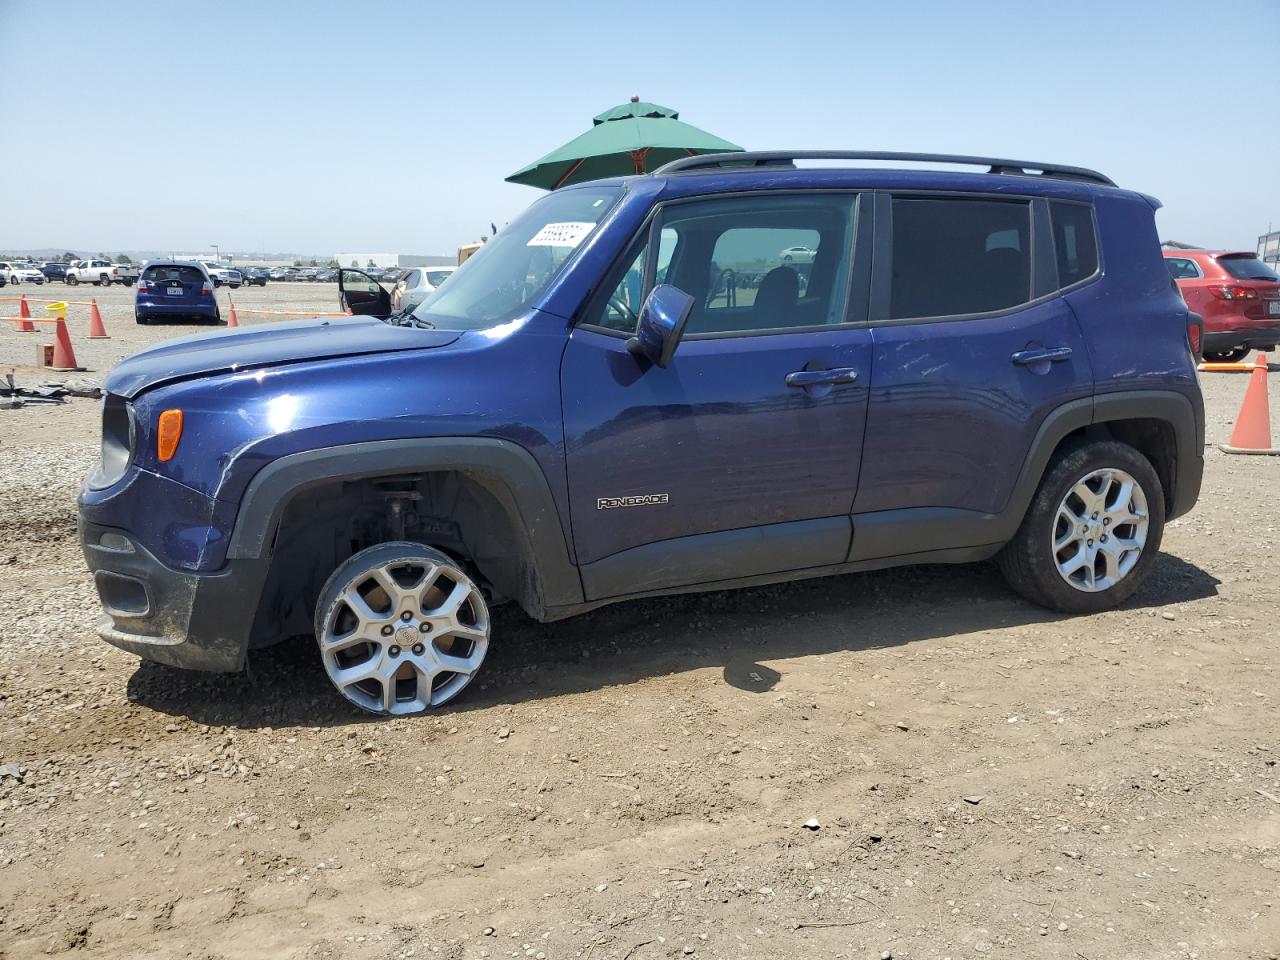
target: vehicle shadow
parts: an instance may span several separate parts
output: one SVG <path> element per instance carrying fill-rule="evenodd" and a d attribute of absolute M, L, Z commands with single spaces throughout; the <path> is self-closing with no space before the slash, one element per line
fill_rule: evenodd
<path fill-rule="evenodd" d="M 456 713 L 628 684 L 642 679 L 711 667 L 720 668 L 727 684 L 753 694 L 777 688 L 785 675 L 763 663 L 828 653 L 900 646 L 918 641 L 1068 619 L 1019 599 L 1007 589 L 992 563 L 963 566 L 908 567 L 740 590 L 676 596 L 619 603 L 570 620 L 540 625 L 511 604 L 494 610 L 494 641 L 482 677 L 443 713 Z M 247 671 L 233 675 L 195 673 L 143 661 L 128 683 L 128 700 L 165 714 L 182 716 L 197 722 L 243 728 L 340 725 L 381 720 L 347 704 L 331 688 L 316 655 L 313 637 L 295 637 L 269 648 L 251 652 Z M 1134 612 L 1215 596 L 1220 581 L 1199 567 L 1169 554 L 1160 554 L 1144 587 L 1121 608 Z"/>

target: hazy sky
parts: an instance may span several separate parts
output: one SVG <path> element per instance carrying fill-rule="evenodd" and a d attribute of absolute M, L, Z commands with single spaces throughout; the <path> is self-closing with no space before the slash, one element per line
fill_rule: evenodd
<path fill-rule="evenodd" d="M 932 0 L 892 3 L 845 0 L 608 3 L 506 2 L 120 2 L 0 0 L 0 249 L 39 247 L 248 251 L 446 253 L 510 218 L 542 192 L 501 178 L 588 128 L 591 116 L 634 95 L 680 110 L 682 119 L 750 148 L 851 148 L 971 153 L 1085 165 L 1162 199 L 1161 236 L 1207 245 L 1253 248 L 1270 221 L 1280 225 L 1280 132 L 1275 99 L 1280 0 L 1237 0 L 1218 6 L 1184 0 L 1074 0 L 1068 3 Z"/>

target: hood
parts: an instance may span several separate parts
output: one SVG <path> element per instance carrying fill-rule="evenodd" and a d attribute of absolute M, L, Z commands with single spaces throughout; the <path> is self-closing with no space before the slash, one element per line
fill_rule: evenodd
<path fill-rule="evenodd" d="M 351 316 L 300 320 L 175 339 L 125 358 L 108 374 L 106 391 L 131 399 L 143 391 L 159 385 L 197 377 L 301 362 L 444 346 L 458 339 L 460 332 L 393 326 L 373 318 Z"/>

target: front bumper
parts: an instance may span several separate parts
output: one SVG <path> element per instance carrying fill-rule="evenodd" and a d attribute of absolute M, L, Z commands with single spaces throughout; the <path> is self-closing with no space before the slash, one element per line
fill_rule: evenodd
<path fill-rule="evenodd" d="M 207 574 L 175 570 L 167 567 L 126 531 L 90 523 L 81 518 L 79 526 L 82 548 L 105 612 L 97 627 L 100 638 L 139 657 L 182 668 L 230 673 L 242 669 L 268 566 L 267 560 L 243 559 L 228 561 L 222 569 Z"/>

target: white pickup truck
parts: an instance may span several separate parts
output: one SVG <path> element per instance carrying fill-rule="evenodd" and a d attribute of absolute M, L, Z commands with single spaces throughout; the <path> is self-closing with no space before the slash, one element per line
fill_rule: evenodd
<path fill-rule="evenodd" d="M 227 285 L 237 290 L 243 283 L 243 275 L 238 269 L 230 267 L 215 261 L 202 260 L 201 263 L 214 281 L 216 286 Z"/>
<path fill-rule="evenodd" d="M 120 283 L 132 287 L 139 277 L 139 271 L 136 266 L 116 263 L 102 259 L 75 260 L 69 265 L 66 272 L 65 283 L 75 285 L 81 282 L 91 282 L 97 285 L 108 286 L 114 283 Z"/>

